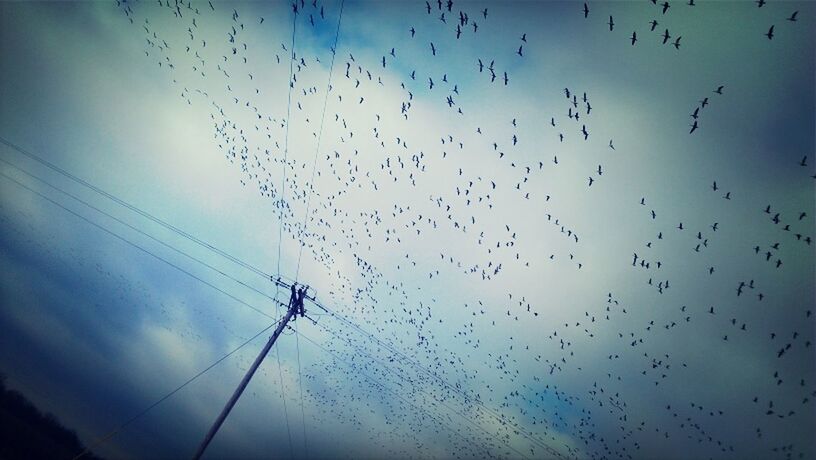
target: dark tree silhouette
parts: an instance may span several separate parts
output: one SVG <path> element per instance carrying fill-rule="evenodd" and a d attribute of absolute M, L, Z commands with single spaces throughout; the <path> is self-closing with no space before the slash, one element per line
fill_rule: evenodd
<path fill-rule="evenodd" d="M 39 459 L 72 458 L 84 449 L 75 432 L 65 427 L 50 413 L 42 414 L 23 394 L 5 387 L 5 377 L 0 373 L 0 459 Z M 85 458 L 92 459 L 100 459 L 90 452 Z"/>

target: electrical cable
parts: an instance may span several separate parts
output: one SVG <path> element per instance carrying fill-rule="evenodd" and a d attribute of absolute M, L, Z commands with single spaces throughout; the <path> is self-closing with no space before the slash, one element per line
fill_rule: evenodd
<path fill-rule="evenodd" d="M 197 379 L 230 356 L 238 351 L 274 326 L 278 325 L 283 320 L 280 319 L 276 322 L 271 324 L 263 329 L 231 351 L 224 355 L 207 367 L 187 380 L 183 383 L 154 402 L 105 435 L 99 438 L 82 452 L 74 457 L 73 460 L 78 460 L 116 435 L 129 425 L 146 414 L 151 410 Z"/>

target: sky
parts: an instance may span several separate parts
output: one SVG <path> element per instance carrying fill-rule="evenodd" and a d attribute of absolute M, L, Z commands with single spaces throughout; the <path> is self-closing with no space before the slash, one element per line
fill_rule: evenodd
<path fill-rule="evenodd" d="M 300 2 L 247 2 L 4 2 L 0 3 L 0 346 L 0 373 L 41 409 L 52 413 L 98 454 L 110 458 L 189 458 L 281 317 L 289 297 L 269 277 L 306 284 L 317 301 L 283 333 L 204 455 L 209 458 L 813 458 L 816 423 L 814 204 L 816 100 L 815 5 L 810 2 L 649 2 L 587 2 L 522 2 Z M 244 343 L 239 350 L 124 427 L 133 417 Z"/>

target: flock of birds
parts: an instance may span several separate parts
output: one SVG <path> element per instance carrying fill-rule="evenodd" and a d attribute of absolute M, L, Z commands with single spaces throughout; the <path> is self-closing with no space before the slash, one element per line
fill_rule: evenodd
<path fill-rule="evenodd" d="M 691 215 L 674 221 L 673 210 L 651 205 L 645 195 L 631 203 L 649 234 L 618 267 L 639 278 L 654 306 L 609 292 L 600 292 L 590 306 L 555 323 L 545 305 L 536 305 L 537 286 L 493 296 L 475 291 L 472 298 L 449 299 L 433 287 L 456 281 L 485 285 L 495 295 L 508 275 L 554 270 L 578 277 L 593 260 L 583 251 L 582 227 L 557 211 L 568 197 L 555 178 L 578 182 L 595 192 L 622 146 L 595 135 L 589 120 L 610 114 L 608 107 L 594 107 L 586 90 L 567 87 L 550 91 L 565 105 L 544 117 L 555 154 L 530 156 L 537 142 L 523 134 L 542 127 L 520 116 L 474 124 L 468 103 L 485 84 L 498 94 L 513 90 L 513 72 L 521 72 L 536 40 L 523 31 L 505 55 L 474 56 L 472 68 L 437 72 L 449 56 L 469 45 L 486 44 L 501 27 L 488 9 L 441 0 L 416 3 L 397 44 L 370 52 L 344 46 L 342 31 L 337 48 L 305 52 L 293 39 L 270 48 L 267 37 L 276 22 L 240 10 L 237 5 L 156 0 L 156 6 L 117 0 L 117 6 L 144 41 L 146 57 L 165 70 L 185 102 L 209 109 L 215 145 L 242 175 L 241 184 L 273 203 L 286 241 L 306 252 L 334 281 L 320 292 L 371 335 L 325 317 L 313 323 L 328 357 L 303 374 L 326 391 L 305 384 L 310 406 L 369 435 L 371 442 L 395 456 L 428 455 L 428 440 L 444 436 L 451 456 L 635 458 L 653 453 L 664 442 L 680 437 L 714 456 L 738 457 L 753 454 L 719 427 L 739 421 L 714 400 L 687 393 L 671 395 L 662 389 L 695 377 L 695 360 L 666 344 L 694 336 L 716 337 L 719 346 L 760 341 L 762 353 L 778 361 L 768 378 L 776 389 L 742 402 L 766 418 L 750 429 L 766 456 L 790 457 L 812 454 L 807 446 L 790 442 L 777 445 L 763 437 L 808 417 L 816 391 L 812 364 L 796 373 L 797 364 L 813 355 L 812 305 L 790 307 L 797 324 L 764 325 L 754 319 L 775 291 L 766 272 L 743 276 L 724 274 L 708 252 L 723 250 L 723 231 L 734 231 L 726 215 L 706 223 Z M 758 208 L 751 220 L 771 228 L 774 237 L 742 252 L 782 272 L 788 259 L 812 253 L 812 223 L 805 209 L 792 214 L 788 202 Z M 709 279 L 733 280 L 733 298 L 722 305 L 678 304 L 673 289 L 690 289 L 686 269 Z M 299 36 L 337 28 L 337 4 L 298 0 L 286 8 Z M 407 137 L 412 126 L 428 127 L 413 111 L 435 109 L 448 116 L 432 143 Z M 608 152 L 585 173 L 569 176 L 585 163 L 563 154 L 582 145 Z M 508 220 L 508 208 L 534 212 L 546 225 L 532 235 L 519 218 Z M 666 413 L 658 417 L 642 412 L 632 386 L 654 388 L 650 403 Z M 726 85 L 719 85 L 692 112 L 691 134 L 711 98 L 722 96 Z M 366 425 L 365 401 L 375 401 L 386 426 Z M 292 100 L 284 108 L 263 103 L 285 87 Z M 728 203 L 741 199 L 713 181 L 713 197 Z M 657 39 L 679 51 L 682 36 L 665 30 Z M 675 2 L 651 0 L 658 17 L 670 15 Z M 539 331 L 533 339 L 515 330 L 524 323 Z M 568 383 L 576 377 L 589 382 L 585 391 Z M 307 141 L 292 138 L 295 127 L 311 135 Z M 269 75 L 285 73 L 289 82 L 269 82 Z M 596 370 L 584 367 L 591 357 L 603 363 Z M 311 156 L 287 147 L 298 141 Z M 580 15 L 591 18 L 590 4 L 584 3 Z M 659 34 L 657 16 L 647 30 Z M 636 376 L 622 373 L 621 368 L 638 368 Z M 617 24 L 611 14 L 607 26 L 613 32 Z M 326 72 L 332 65 L 334 74 L 329 87 Z M 639 40 L 636 29 L 630 37 L 632 46 Z M 806 156 L 797 166 L 809 171 Z M 378 258 L 383 251 L 400 257 Z M 320 119 L 325 98 L 325 127 Z M 453 248 L 440 241 L 457 241 Z"/>
<path fill-rule="evenodd" d="M 690 134 L 697 130 L 699 126 L 698 123 L 698 119 L 700 115 L 700 110 L 706 107 L 709 103 L 709 97 L 705 97 L 699 101 L 699 106 L 695 107 L 694 111 L 690 115 L 694 121 L 691 125 L 691 129 L 689 132 Z M 721 96 L 723 92 L 724 85 L 720 85 L 712 92 Z M 714 189 L 716 190 L 716 183 L 715 181 Z"/>
<path fill-rule="evenodd" d="M 681 34 L 674 37 L 671 35 L 667 27 L 661 36 L 662 44 L 665 45 L 669 42 L 678 51 L 680 47 Z M 656 11 L 660 11 L 660 14 L 665 16 L 672 6 L 668 0 L 658 4 L 658 0 L 650 0 L 652 4 L 657 7 Z M 649 32 L 654 32 L 659 24 L 657 17 L 649 22 Z M 773 39 L 775 25 L 771 25 L 767 32 L 764 34 L 769 40 Z M 585 18 L 589 18 L 590 13 L 590 9 L 588 4 L 584 2 L 582 11 Z M 637 30 L 634 30 L 629 39 L 633 47 L 638 40 Z M 790 22 L 797 22 L 798 10 L 791 13 L 791 15 L 785 19 Z M 607 23 L 610 32 L 614 30 L 615 22 L 611 14 Z M 756 0 L 757 7 L 761 8 L 768 2 L 765 0 Z M 690 0 L 685 4 L 692 7 L 696 5 L 695 0 Z M 668 41 L 672 38 L 675 38 L 673 42 Z"/>

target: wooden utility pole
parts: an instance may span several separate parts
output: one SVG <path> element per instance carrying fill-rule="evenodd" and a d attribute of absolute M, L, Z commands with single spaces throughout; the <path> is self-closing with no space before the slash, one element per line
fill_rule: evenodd
<path fill-rule="evenodd" d="M 292 289 L 292 294 L 286 314 L 256 359 L 243 378 L 233 394 L 210 429 L 198 449 L 193 458 L 197 460 L 202 456 L 205 450 L 210 443 L 241 395 L 252 377 L 291 318 L 300 311 L 302 312 L 303 305 L 302 305 L 307 287 L 303 286 L 302 290 L 298 296 L 295 292 L 294 285 L 287 285 L 279 280 L 273 280 L 278 284 Z"/>

